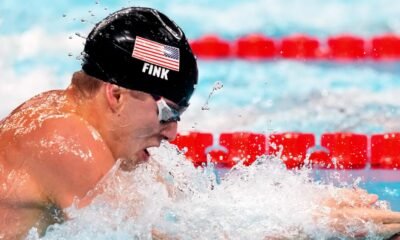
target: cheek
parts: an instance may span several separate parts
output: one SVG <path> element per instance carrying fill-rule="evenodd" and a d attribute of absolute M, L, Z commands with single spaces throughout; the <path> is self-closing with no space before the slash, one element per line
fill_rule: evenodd
<path fill-rule="evenodd" d="M 157 128 L 159 124 L 158 117 L 156 113 L 150 110 L 145 109 L 141 111 L 133 113 L 133 118 L 136 118 L 135 123 L 136 123 L 138 128 L 149 128 L 153 129 Z"/>
<path fill-rule="evenodd" d="M 142 126 L 147 126 L 153 128 L 159 128 L 159 123 L 157 110 L 151 107 L 152 106 L 147 106 L 149 107 L 139 109 L 141 111 L 137 113 L 133 113 L 136 115 L 141 119 L 140 122 L 144 125 Z"/>
<path fill-rule="evenodd" d="M 147 108 L 137 108 L 130 111 L 124 113 L 123 125 L 127 126 L 125 130 L 129 133 L 130 138 L 134 140 L 135 139 L 140 139 L 149 136 L 153 135 L 159 132 L 160 125 L 158 119 L 157 113 L 154 111 Z"/>
<path fill-rule="evenodd" d="M 138 137 L 141 138 L 151 137 L 157 135 L 159 132 L 159 124 L 158 119 L 154 120 L 154 118 L 150 119 L 143 119 L 143 120 L 135 129 Z"/>

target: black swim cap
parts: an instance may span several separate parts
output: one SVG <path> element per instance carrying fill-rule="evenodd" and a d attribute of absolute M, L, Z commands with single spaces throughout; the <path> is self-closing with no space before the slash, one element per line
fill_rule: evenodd
<path fill-rule="evenodd" d="M 182 106 L 187 106 L 190 98 L 197 84 L 198 74 L 196 59 L 181 28 L 163 14 L 152 8 L 132 7 L 120 10 L 110 15 L 96 25 L 87 38 L 83 54 L 83 61 L 82 68 L 85 73 L 96 78 L 130 89 L 137 90 L 164 97 Z"/>

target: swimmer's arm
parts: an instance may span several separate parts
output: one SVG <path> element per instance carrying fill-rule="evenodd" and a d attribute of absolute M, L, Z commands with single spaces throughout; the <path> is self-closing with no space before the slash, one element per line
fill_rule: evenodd
<path fill-rule="evenodd" d="M 396 235 L 400 233 L 400 213 L 384 210 L 375 209 L 364 207 L 355 208 L 353 207 L 342 207 L 344 208 L 331 209 L 328 222 L 325 215 L 319 212 L 320 216 L 315 218 L 315 225 L 324 225 L 328 224 L 333 234 L 339 234 L 347 239 L 365 239 L 370 230 L 358 226 L 358 224 L 365 224 L 361 221 L 369 221 L 378 225 L 378 229 L 375 233 L 383 239 L 400 240 L 400 236 Z M 279 236 L 265 236 L 264 240 L 284 240 L 293 239 L 293 235 L 291 238 Z M 299 232 L 299 234 L 295 239 L 310 239 L 310 236 L 308 236 L 304 233 Z M 320 218 L 324 219 L 322 224 L 319 222 Z M 354 229 L 350 233 L 349 229 Z M 356 219 L 360 221 L 353 221 Z M 358 231 L 354 232 L 356 228 Z"/>
<path fill-rule="evenodd" d="M 178 238 L 173 237 L 166 235 L 168 234 L 163 233 L 160 231 L 154 228 L 152 230 L 152 239 L 155 240 L 178 240 Z"/>
<path fill-rule="evenodd" d="M 339 209 L 333 209 L 330 215 L 332 226 L 335 230 L 340 233 L 345 233 L 346 229 L 353 224 L 357 224 L 357 221 L 349 221 L 349 219 L 358 219 L 362 221 L 369 221 L 377 224 L 379 228 L 376 233 L 381 237 L 385 239 L 388 239 L 393 236 L 400 232 L 400 213 L 387 210 L 376 209 L 368 208 L 343 208 Z M 358 234 L 358 237 L 364 237 L 368 233 L 367 229 L 361 229 Z"/>
<path fill-rule="evenodd" d="M 357 219 L 363 221 L 370 221 L 380 226 L 377 234 L 385 239 L 387 239 L 400 232 L 400 212 L 396 212 L 388 210 L 375 208 L 378 200 L 378 196 L 374 194 L 370 194 L 364 190 L 360 189 L 336 189 L 336 198 L 330 197 L 321 200 L 319 203 L 321 207 L 327 207 L 330 209 L 330 213 L 315 212 L 315 218 L 317 225 L 320 218 L 325 217 L 327 213 L 330 220 L 330 225 L 334 231 L 346 235 L 346 229 L 353 224 L 355 224 L 354 219 Z M 366 230 L 359 232 L 359 237 L 362 237 L 367 234 Z"/>
<path fill-rule="evenodd" d="M 34 157 L 34 161 L 29 161 L 32 163 L 30 167 L 32 173 L 48 198 L 60 208 L 65 208 L 71 205 L 75 197 L 82 198 L 87 194 L 87 192 L 94 188 L 98 182 L 109 170 L 114 165 L 114 160 L 111 153 L 106 146 L 103 141 L 96 139 L 86 122 L 75 116 L 64 118 L 46 120 L 35 134 L 31 136 L 25 149 L 26 153 Z M 87 205 L 90 200 L 80 203 L 80 207 Z"/>

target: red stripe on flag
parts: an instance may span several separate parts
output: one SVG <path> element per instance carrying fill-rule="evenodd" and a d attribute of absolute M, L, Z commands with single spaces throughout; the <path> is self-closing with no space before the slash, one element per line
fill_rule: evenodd
<path fill-rule="evenodd" d="M 144 61 L 158 65 L 172 70 L 179 71 L 179 50 L 178 48 L 165 45 L 152 41 L 140 37 L 136 37 L 135 45 L 132 53 L 132 57 L 134 57 Z M 175 59 L 166 55 L 166 47 L 168 47 L 168 51 L 173 51 L 168 53 L 178 57 L 178 59 Z"/>
<path fill-rule="evenodd" d="M 138 53 L 135 57 L 141 60 L 145 61 L 161 66 L 169 69 L 178 71 L 180 69 L 178 68 L 177 67 L 173 65 L 169 65 L 169 64 L 164 62 L 152 59 L 151 59 L 148 57 L 143 57 L 143 56 L 139 54 Z"/>
<path fill-rule="evenodd" d="M 154 56 L 154 57 L 165 58 L 166 60 L 178 63 L 180 62 L 177 60 L 166 57 L 164 55 L 160 55 L 159 52 L 155 51 L 152 51 L 145 48 L 143 48 L 139 46 L 138 48 L 137 46 L 136 53 L 142 53 L 146 55 L 148 54 Z"/>

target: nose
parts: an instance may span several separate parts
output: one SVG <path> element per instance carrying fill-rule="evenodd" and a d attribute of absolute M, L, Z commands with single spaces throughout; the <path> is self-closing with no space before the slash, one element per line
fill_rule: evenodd
<path fill-rule="evenodd" d="M 166 139 L 169 141 L 173 141 L 176 138 L 177 134 L 177 122 L 167 122 L 169 123 L 165 123 L 161 132 L 161 135 Z"/>

